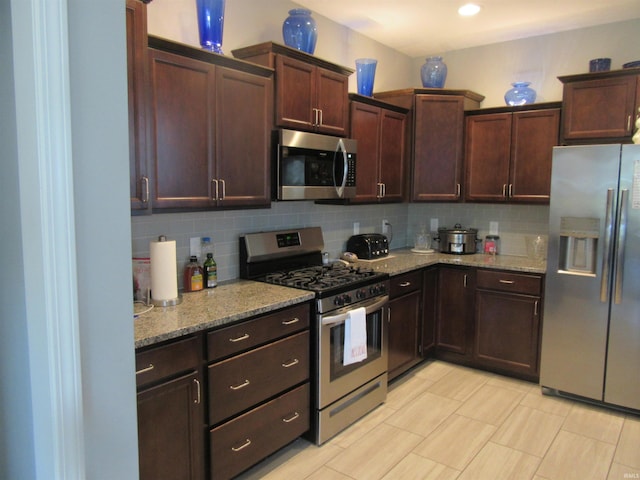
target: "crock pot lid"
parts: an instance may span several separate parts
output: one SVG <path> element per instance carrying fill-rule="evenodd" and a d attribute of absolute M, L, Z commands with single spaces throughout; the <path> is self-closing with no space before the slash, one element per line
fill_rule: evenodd
<path fill-rule="evenodd" d="M 477 233 L 479 229 L 473 228 L 463 228 L 461 224 L 457 223 L 458 224 L 455 224 L 453 228 L 444 227 L 440 227 L 438 230 L 439 232 L 452 233 L 458 233 L 462 234 L 469 233 Z"/>

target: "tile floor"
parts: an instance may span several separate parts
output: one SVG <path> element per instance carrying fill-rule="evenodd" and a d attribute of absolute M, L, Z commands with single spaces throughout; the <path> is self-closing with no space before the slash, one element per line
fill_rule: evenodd
<path fill-rule="evenodd" d="M 538 385 L 437 361 L 428 361 L 392 384 L 386 402 L 355 424 L 320 447 L 299 439 L 240 476 L 244 480 L 263 479 L 311 480 L 388 479 L 533 480 L 609 480 L 640 479 L 640 417 L 541 394 Z"/>

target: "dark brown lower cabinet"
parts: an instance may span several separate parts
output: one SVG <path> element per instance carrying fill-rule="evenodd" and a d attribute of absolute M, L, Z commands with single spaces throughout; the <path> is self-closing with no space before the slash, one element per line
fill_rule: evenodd
<path fill-rule="evenodd" d="M 388 380 L 393 379 L 421 361 L 419 354 L 419 347 L 420 319 L 422 288 L 422 274 L 419 270 L 391 278 L 390 293 L 390 301 L 388 305 L 388 326 L 389 330 L 388 353 Z"/>
<path fill-rule="evenodd" d="M 475 287 L 475 268 L 440 266 L 438 278 L 438 294 L 436 340 L 436 352 L 438 356 L 447 360 L 458 361 L 467 361 L 471 359 L 473 340 L 473 306 Z"/>
<path fill-rule="evenodd" d="M 423 272 L 423 289 L 422 312 L 422 329 L 421 352 L 422 357 L 428 357 L 434 353 L 436 345 L 436 325 L 437 321 L 438 267 L 434 267 L 426 268 Z"/>

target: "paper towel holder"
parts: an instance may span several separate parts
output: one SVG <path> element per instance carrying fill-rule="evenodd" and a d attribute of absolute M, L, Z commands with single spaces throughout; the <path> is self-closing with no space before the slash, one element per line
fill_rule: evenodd
<path fill-rule="evenodd" d="M 154 306 L 166 307 L 178 305 L 182 302 L 182 296 L 178 291 L 177 297 L 169 299 L 153 299 L 153 293 L 151 290 L 150 295 L 150 304 Z M 165 235 L 161 235 L 157 238 L 159 242 L 163 242 L 167 241 L 167 237 Z"/>

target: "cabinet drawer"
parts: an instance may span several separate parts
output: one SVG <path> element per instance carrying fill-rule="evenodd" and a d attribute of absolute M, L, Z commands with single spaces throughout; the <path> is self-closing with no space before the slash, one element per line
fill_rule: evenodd
<path fill-rule="evenodd" d="M 541 295 L 542 287 L 542 278 L 540 275 L 522 274 L 499 271 L 477 270 L 477 288 L 484 289 L 488 289 L 539 296 Z"/>
<path fill-rule="evenodd" d="M 273 396 L 292 386 L 303 382 L 309 378 L 309 332 L 305 331 L 284 339 L 217 363 L 208 367 L 210 424 L 216 424 Z"/>
<path fill-rule="evenodd" d="M 419 269 L 418 270 L 390 278 L 390 297 L 393 298 L 401 296 L 414 291 L 422 289 L 422 273 Z"/>
<path fill-rule="evenodd" d="M 197 369 L 201 361 L 201 336 L 196 336 L 187 338 L 165 345 L 136 353 L 136 384 L 139 386 L 164 379 L 178 374 L 184 372 Z"/>
<path fill-rule="evenodd" d="M 208 360 L 214 360 L 221 359 L 305 329 L 309 327 L 309 304 L 305 303 L 270 314 L 266 315 L 232 326 L 209 332 L 207 338 Z"/>
<path fill-rule="evenodd" d="M 217 480 L 231 478 L 269 455 L 301 435 L 309 429 L 310 421 L 309 407 L 310 403 L 309 385 L 305 384 L 257 408 L 210 431 L 211 478 Z"/>

